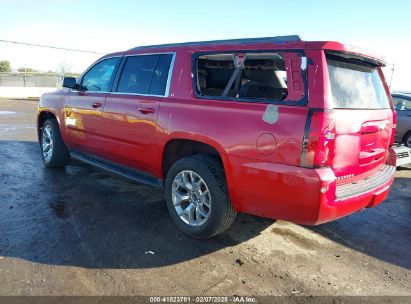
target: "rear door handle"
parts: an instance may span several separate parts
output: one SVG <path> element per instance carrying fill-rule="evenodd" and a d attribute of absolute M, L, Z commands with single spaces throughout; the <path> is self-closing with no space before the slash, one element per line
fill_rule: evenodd
<path fill-rule="evenodd" d="M 155 109 L 150 107 L 139 107 L 138 110 L 140 112 L 143 114 L 145 114 L 154 113 L 155 111 Z"/>
<path fill-rule="evenodd" d="M 98 108 L 102 107 L 102 103 L 100 102 L 96 102 L 92 104 L 93 109 L 94 108 Z"/>

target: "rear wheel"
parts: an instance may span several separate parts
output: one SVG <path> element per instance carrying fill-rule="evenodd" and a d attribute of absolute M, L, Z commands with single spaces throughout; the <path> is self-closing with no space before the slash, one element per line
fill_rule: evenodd
<path fill-rule="evenodd" d="M 409 131 L 404 137 L 403 144 L 410 148 L 411 148 L 411 131 Z"/>
<path fill-rule="evenodd" d="M 173 220 L 176 224 L 184 233 L 197 238 L 209 238 L 222 232 L 230 227 L 234 220 L 237 212 L 232 208 L 227 189 L 223 168 L 221 164 L 215 159 L 207 156 L 199 155 L 190 157 L 184 158 L 176 162 L 171 168 L 166 177 L 165 190 L 166 200 L 168 209 Z"/>
<path fill-rule="evenodd" d="M 44 123 L 41 129 L 40 137 L 40 141 L 42 152 L 42 159 L 46 167 L 54 168 L 52 167 L 64 167 L 68 162 L 70 158 L 69 152 L 61 137 L 59 127 L 56 119 L 47 119 Z"/>

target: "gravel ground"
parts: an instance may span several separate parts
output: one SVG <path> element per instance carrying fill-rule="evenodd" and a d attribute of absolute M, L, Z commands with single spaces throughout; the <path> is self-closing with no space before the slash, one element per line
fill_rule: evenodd
<path fill-rule="evenodd" d="M 193 240 L 177 230 L 168 216 L 162 193 L 155 189 L 129 182 L 75 162 L 60 170 L 45 169 L 42 163 L 35 132 L 36 101 L 0 100 L 0 295 L 255 295 L 411 295 L 411 168 L 401 168 L 396 174 L 396 178 L 388 199 L 376 208 L 366 210 L 334 222 L 314 227 L 309 227 L 244 215 L 238 216 L 232 228 L 224 234 L 207 241 Z"/>

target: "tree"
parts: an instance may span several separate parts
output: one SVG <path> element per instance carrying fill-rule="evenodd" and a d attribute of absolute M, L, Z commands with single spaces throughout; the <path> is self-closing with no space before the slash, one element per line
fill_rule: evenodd
<path fill-rule="evenodd" d="M 66 74 L 70 74 L 71 73 L 72 65 L 66 61 L 66 59 L 63 60 L 58 63 L 57 70 L 57 72 L 64 75 Z"/>
<path fill-rule="evenodd" d="M 9 61 L 7 60 L 3 60 L 1 61 L 0 62 L 0 72 L 11 72 L 11 66 Z"/>
<path fill-rule="evenodd" d="M 22 72 L 31 73 L 38 72 L 38 71 L 32 68 L 29 68 L 21 67 L 17 69 L 18 72 Z"/>

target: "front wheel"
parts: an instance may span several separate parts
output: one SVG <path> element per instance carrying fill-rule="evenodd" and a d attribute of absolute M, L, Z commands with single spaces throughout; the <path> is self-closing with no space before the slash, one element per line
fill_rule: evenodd
<path fill-rule="evenodd" d="M 223 167 L 216 159 L 207 156 L 199 155 L 184 158 L 176 162 L 171 168 L 166 178 L 165 189 L 166 203 L 172 219 L 183 232 L 193 237 L 205 239 L 217 235 L 230 227 L 234 220 L 237 212 L 232 208 L 227 189 Z"/>
<path fill-rule="evenodd" d="M 45 166 L 50 168 L 63 167 L 67 164 L 70 158 L 69 152 L 65 144 L 62 139 L 57 121 L 54 119 L 47 119 L 44 123 L 41 129 L 40 137 L 40 141 L 42 153 L 42 158 Z"/>

